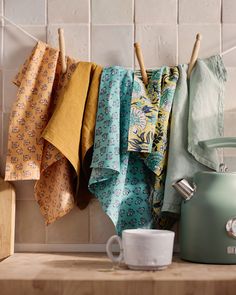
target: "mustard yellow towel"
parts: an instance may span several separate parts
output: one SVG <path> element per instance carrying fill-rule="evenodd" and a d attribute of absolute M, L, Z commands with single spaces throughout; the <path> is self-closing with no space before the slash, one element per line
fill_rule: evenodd
<path fill-rule="evenodd" d="M 86 204 L 79 207 L 85 207 L 91 197 L 86 184 L 89 179 L 85 176 L 79 175 L 83 173 L 82 168 L 84 162 L 84 170 L 88 170 L 89 161 L 85 161 L 86 154 L 91 148 L 93 144 L 95 123 L 96 119 L 97 105 L 99 86 L 102 69 L 101 67 L 93 63 L 85 62 L 79 62 L 76 69 L 73 74 L 70 81 L 59 99 L 55 110 L 49 122 L 44 131 L 42 136 L 55 147 L 70 161 L 78 175 L 78 182 L 82 177 L 83 181 L 79 187 L 77 192 L 78 198 L 78 203 L 84 203 Z"/>

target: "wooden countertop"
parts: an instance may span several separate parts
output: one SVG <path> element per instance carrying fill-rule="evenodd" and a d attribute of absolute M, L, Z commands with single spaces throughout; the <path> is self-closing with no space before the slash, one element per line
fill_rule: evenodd
<path fill-rule="evenodd" d="M 105 254 L 92 253 L 56 253 L 18 253 L 0 262 L 0 295 L 40 295 L 44 294 L 49 295 L 115 295 L 119 294 L 126 295 L 147 295 L 152 294 L 163 295 L 176 295 L 180 294 L 193 295 L 197 294 L 202 295 L 223 295 L 236 294 L 236 265 L 218 265 L 196 264 L 185 262 L 175 256 L 171 266 L 164 270 L 155 272 L 133 271 L 129 270 L 124 267 L 117 269 L 112 269 L 112 265 Z"/>

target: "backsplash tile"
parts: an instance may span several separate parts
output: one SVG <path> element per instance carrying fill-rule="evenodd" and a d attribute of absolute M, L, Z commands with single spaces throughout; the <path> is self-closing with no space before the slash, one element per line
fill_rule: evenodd
<path fill-rule="evenodd" d="M 179 52 L 178 59 L 179 59 L 178 63 L 189 63 L 191 55 L 197 32 L 202 34 L 202 39 L 200 47 L 199 56 L 201 58 L 209 57 L 209 56 L 220 53 L 221 45 L 221 29 L 220 25 L 215 25 L 195 24 L 191 25 L 185 24 L 187 25 L 179 25 L 178 40 L 178 54 Z"/>
<path fill-rule="evenodd" d="M 35 201 L 34 194 L 34 189 L 35 181 L 33 180 L 27 180 L 23 181 L 16 181 L 12 182 L 16 191 L 16 199 L 19 200 L 23 201 L 24 200 L 31 200 Z"/>
<path fill-rule="evenodd" d="M 77 244 L 81 243 L 81 244 L 85 243 L 85 244 L 89 242 L 89 218 L 88 209 L 82 210 L 77 209 L 79 208 L 75 208 L 66 215 L 47 227 L 47 243 L 62 244 Z"/>
<path fill-rule="evenodd" d="M 67 1 L 63 0 L 48 0 L 48 23 L 52 24 L 55 23 L 88 23 L 90 20 L 90 0 L 71 0 Z"/>
<path fill-rule="evenodd" d="M 236 114 L 236 68 L 232 67 L 227 67 L 227 79 L 225 91 L 225 102 L 224 107 L 225 111 L 230 112 L 235 112 Z"/>
<path fill-rule="evenodd" d="M 91 3 L 91 12 L 92 23 L 95 24 L 132 24 L 133 22 L 133 16 L 134 0 L 102 0 L 96 1 L 98 0 L 92 0 Z"/>
<path fill-rule="evenodd" d="M 46 229 L 43 218 L 40 212 L 38 204 L 34 201 L 29 201 L 23 200 L 25 201 L 18 200 L 16 203 L 16 228 L 15 243 L 39 243 L 41 244 L 46 242 Z"/>
<path fill-rule="evenodd" d="M 26 31 L 43 41 L 47 42 L 52 46 L 58 48 L 58 27 L 64 28 L 66 54 L 80 60 L 91 60 L 102 65 L 118 65 L 133 68 L 135 63 L 138 69 L 133 46 L 134 40 L 140 43 L 142 48 L 146 68 L 189 62 L 196 34 L 201 32 L 202 38 L 199 57 L 203 58 L 220 52 L 222 46 L 224 50 L 236 45 L 236 0 L 82 0 L 72 0 L 68 1 L 58 0 L 0 0 L 0 4 L 4 2 L 4 14 L 14 22 L 23 26 Z M 18 243 L 81 244 L 91 243 L 96 244 L 105 243 L 109 236 L 115 233 L 113 223 L 103 212 L 97 200 L 93 200 L 90 206 L 86 210 L 80 211 L 76 208 L 69 214 L 46 228 L 38 206 L 34 198 L 34 181 L 13 182 L 16 189 L 17 195 L 16 226 L 16 242 Z M 0 31 L 0 43 L 3 42 L 3 52 L 1 53 L 0 86 L 0 172 L 4 176 L 7 144 L 9 113 L 12 103 L 15 99 L 17 89 L 11 82 L 16 72 L 29 54 L 36 42 L 16 28 L 4 21 L 5 25 Z M 225 136 L 235 136 L 236 104 L 235 90 L 236 80 L 236 50 L 223 58 L 227 67 L 228 75 L 225 96 Z M 226 163 L 232 171 L 236 171 L 236 149 L 225 149 L 224 154 Z"/>
<path fill-rule="evenodd" d="M 228 50 L 229 49 L 234 46 L 236 46 L 236 24 L 223 24 L 222 29 L 222 51 Z M 236 67 L 236 50 L 233 51 L 224 56 L 224 61 L 226 66 L 231 67 Z"/>
<path fill-rule="evenodd" d="M 236 23 L 236 1 L 234 0 L 222 0 L 222 22 L 225 23 Z"/>
<path fill-rule="evenodd" d="M 35 41 L 16 28 L 12 26 L 5 26 L 4 35 L 4 44 L 3 61 L 3 65 L 4 69 L 14 69 L 18 68 L 23 64 L 25 60 L 29 55 L 33 47 L 36 43 Z M 46 26 L 24 26 L 25 30 L 35 37 L 43 41 L 46 41 Z"/>
<path fill-rule="evenodd" d="M 5 0 L 4 2 L 5 14 L 9 19 L 14 20 L 17 24 L 26 25 L 45 25 L 46 23 L 46 0 L 39 0 L 35 1 L 29 0 L 22 0 L 18 1 L 14 0 Z"/>
<path fill-rule="evenodd" d="M 144 0 L 136 0 L 135 5 L 135 22 L 137 23 L 148 24 L 158 24 L 162 23 L 173 24 L 177 24 L 177 11 L 178 1 L 176 0 L 148 0 L 150 1 Z"/>
<path fill-rule="evenodd" d="M 47 35 L 47 41 L 51 46 L 55 48 L 59 48 L 58 37 L 58 29 L 59 27 L 64 29 L 65 47 L 66 55 L 67 55 L 73 58 L 81 60 L 89 61 L 90 57 L 90 53 L 89 36 L 90 32 L 88 24 L 63 24 L 61 25 L 50 25 L 48 26 Z"/>
<path fill-rule="evenodd" d="M 3 113 L 3 120 L 2 124 L 3 130 L 2 134 L 3 136 L 3 154 L 5 154 L 6 156 L 7 148 L 7 141 L 8 135 L 9 123 L 10 113 Z"/>
<path fill-rule="evenodd" d="M 221 21 L 221 0 L 197 0 L 199 1 L 191 0 L 179 0 L 179 23 L 204 23 L 220 23 Z"/>
<path fill-rule="evenodd" d="M 10 112 L 11 110 L 12 105 L 16 98 L 18 87 L 14 84 L 12 82 L 15 76 L 18 71 L 18 69 L 14 69 L 16 70 L 4 70 L 3 73 L 3 111 L 6 112 Z"/>
<path fill-rule="evenodd" d="M 136 27 L 135 41 L 140 43 L 143 52 L 145 64 L 146 68 L 158 67 L 164 65 L 175 65 L 177 62 L 177 27 L 174 25 L 160 24 L 162 25 L 141 25 L 137 24 Z M 137 68 L 137 59 L 135 64 Z"/>
<path fill-rule="evenodd" d="M 102 65 L 108 66 L 109 65 L 118 65 L 131 68 L 133 67 L 133 58 L 134 54 L 133 46 L 133 25 L 92 25 L 92 31 L 91 35 L 92 41 L 91 54 L 91 59 Z"/>
<path fill-rule="evenodd" d="M 90 243 L 101 244 L 105 244 L 109 238 L 111 236 L 115 234 L 115 228 L 111 220 L 104 212 L 98 200 L 97 199 L 93 199 L 89 206 L 90 222 Z"/>

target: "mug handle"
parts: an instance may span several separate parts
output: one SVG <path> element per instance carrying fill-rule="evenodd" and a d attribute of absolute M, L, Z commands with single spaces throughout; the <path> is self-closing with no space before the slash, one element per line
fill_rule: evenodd
<path fill-rule="evenodd" d="M 123 254 L 122 241 L 120 237 L 116 235 L 112 235 L 107 242 L 106 247 L 106 252 L 109 258 L 114 262 L 118 263 L 123 261 Z M 118 256 L 114 256 L 112 252 L 112 248 L 111 248 L 115 241 L 116 242 L 117 242 L 120 248 L 120 254 Z"/>

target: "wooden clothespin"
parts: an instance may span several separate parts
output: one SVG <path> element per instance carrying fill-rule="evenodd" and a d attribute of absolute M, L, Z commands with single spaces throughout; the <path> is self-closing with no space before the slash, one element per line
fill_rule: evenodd
<path fill-rule="evenodd" d="M 144 63 L 144 61 L 142 51 L 139 43 L 134 43 L 135 51 L 138 61 L 140 68 L 143 81 L 146 86 L 148 83 L 148 78 Z"/>
<path fill-rule="evenodd" d="M 58 29 L 59 41 L 60 56 L 62 68 L 62 73 L 66 73 L 67 69 L 67 66 L 65 52 L 65 45 L 64 34 L 64 30 L 61 28 Z"/>
<path fill-rule="evenodd" d="M 187 73 L 187 77 L 189 78 L 191 74 L 193 68 L 195 64 L 198 57 L 202 36 L 199 32 L 196 36 L 196 38 L 192 52 L 191 58 L 189 64 Z"/>

